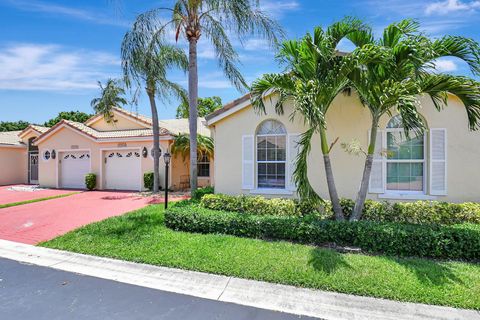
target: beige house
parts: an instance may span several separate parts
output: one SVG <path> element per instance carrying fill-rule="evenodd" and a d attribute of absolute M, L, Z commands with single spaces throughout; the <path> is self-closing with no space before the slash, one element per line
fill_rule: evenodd
<path fill-rule="evenodd" d="M 454 97 L 450 97 L 448 106 L 441 113 L 435 109 L 430 99 L 424 96 L 421 100 L 421 113 L 425 118 L 429 128 L 424 136 L 406 139 L 397 115 L 385 116 L 381 119 L 377 144 L 368 197 L 373 199 L 390 200 L 432 200 L 462 202 L 467 201 L 480 201 L 480 132 L 470 132 L 467 126 L 467 116 L 461 101 Z M 217 193 L 296 197 L 296 188 L 291 178 L 294 167 L 294 160 L 298 152 L 297 142 L 301 134 L 307 130 L 300 115 L 293 121 L 289 120 L 292 106 L 285 105 L 285 115 L 277 115 L 273 107 L 275 98 L 267 99 L 267 114 L 255 113 L 248 95 L 226 105 L 206 118 L 215 141 L 215 187 Z M 341 142 L 350 143 L 354 138 L 367 150 L 371 120 L 369 111 L 362 106 L 357 96 L 339 94 L 327 114 L 328 136 L 331 142 L 338 137 L 340 141 L 335 146 L 331 156 L 338 192 L 341 197 L 355 198 L 363 174 L 364 157 L 350 155 L 339 146 Z M 314 138 L 309 160 L 309 179 L 316 191 L 323 197 L 328 198 L 319 136 Z"/>
<path fill-rule="evenodd" d="M 0 133 L 0 165 L 9 172 L 1 175 L 0 185 L 23 183 L 38 184 L 43 187 L 81 189 L 85 188 L 85 175 L 94 172 L 97 176 L 97 189 L 106 190 L 144 190 L 143 173 L 153 171 L 153 143 L 152 122 L 150 118 L 115 107 L 113 111 L 113 121 L 108 122 L 100 115 L 94 116 L 85 123 L 63 120 L 50 129 L 32 125 L 22 131 Z M 180 133 L 188 133 L 188 120 L 184 119 L 160 120 L 160 144 L 161 154 L 169 152 L 175 136 Z M 179 155 L 173 155 L 169 173 L 170 189 L 185 189 L 189 187 L 189 158 L 184 159 Z M 213 185 L 213 170 L 209 170 L 213 163 L 213 159 L 204 158 L 199 160 L 199 186 Z M 200 134 L 210 135 L 210 131 L 205 125 L 204 119 L 199 119 L 198 128 Z M 161 156 L 160 164 L 161 186 L 164 187 L 164 162 Z"/>

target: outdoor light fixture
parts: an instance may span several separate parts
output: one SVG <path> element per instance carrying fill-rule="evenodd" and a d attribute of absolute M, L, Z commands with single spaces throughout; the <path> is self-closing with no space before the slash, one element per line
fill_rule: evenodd
<path fill-rule="evenodd" d="M 171 154 L 169 152 L 165 152 L 163 156 L 165 164 L 165 209 L 169 208 L 168 207 L 168 194 L 169 176 L 169 166 L 171 158 Z"/>
<path fill-rule="evenodd" d="M 56 151 L 54 150 L 52 150 L 51 154 L 51 158 L 54 159 L 56 158 Z"/>
<path fill-rule="evenodd" d="M 148 155 L 148 151 L 146 147 L 145 146 L 142 150 L 142 155 L 145 159 Z"/>

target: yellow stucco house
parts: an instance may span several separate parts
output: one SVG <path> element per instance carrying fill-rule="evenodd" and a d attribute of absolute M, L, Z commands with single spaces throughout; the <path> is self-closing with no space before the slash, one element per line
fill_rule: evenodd
<path fill-rule="evenodd" d="M 153 138 L 151 118 L 116 107 L 113 111 L 113 121 L 108 122 L 100 115 L 94 116 L 84 123 L 63 120 L 51 128 L 31 125 L 22 131 L 0 133 L 0 165 L 3 169 L 0 179 L 0 185 L 6 185 L 22 183 L 38 184 L 42 187 L 81 189 L 85 188 L 85 174 L 94 172 L 97 176 L 97 190 L 144 190 L 143 173 L 153 171 Z M 160 120 L 160 142 L 161 154 L 169 151 L 175 135 L 188 132 L 188 120 L 184 119 Z M 177 190 L 188 188 L 189 175 L 188 160 L 179 155 L 173 155 L 171 162 L 169 175 L 170 187 Z M 199 160 L 199 186 L 213 185 L 213 159 L 203 158 Z M 210 130 L 206 127 L 204 119 L 200 118 L 198 124 L 199 134 L 210 136 Z M 164 187 L 164 168 L 163 157 L 160 159 L 161 186 Z"/>
<path fill-rule="evenodd" d="M 385 116 L 381 119 L 371 179 L 368 198 L 382 200 L 432 200 L 457 202 L 470 201 L 480 201 L 480 132 L 468 131 L 467 116 L 461 101 L 454 97 L 449 97 L 449 105 L 439 113 L 429 98 L 423 97 L 421 101 L 421 112 L 429 127 L 423 136 L 406 139 L 397 115 Z M 292 179 L 294 160 L 298 153 L 297 140 L 307 129 L 300 115 L 292 122 L 290 118 L 292 105 L 285 105 L 285 115 L 276 115 L 274 108 L 275 96 L 266 100 L 267 107 L 266 114 L 259 114 L 254 111 L 248 95 L 226 105 L 206 118 L 215 142 L 215 191 L 219 193 L 292 197 L 296 195 L 296 189 Z M 348 94 L 339 94 L 327 114 L 328 135 L 331 142 L 338 137 L 340 142 L 350 143 L 354 138 L 367 150 L 370 124 L 370 114 L 354 93 Z M 338 191 L 341 197 L 355 198 L 363 174 L 364 157 L 349 154 L 337 143 L 332 151 L 331 158 Z M 315 190 L 324 198 L 328 197 L 319 137 L 314 138 L 309 160 L 309 179 Z"/>

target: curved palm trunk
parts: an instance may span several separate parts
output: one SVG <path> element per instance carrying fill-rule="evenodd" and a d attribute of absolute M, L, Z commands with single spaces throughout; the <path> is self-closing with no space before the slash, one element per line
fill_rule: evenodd
<path fill-rule="evenodd" d="M 189 121 L 190 143 L 190 184 L 192 193 L 197 189 L 197 120 L 198 112 L 197 108 L 198 98 L 198 79 L 197 56 L 197 39 L 190 39 L 189 44 L 189 70 L 188 74 L 189 78 Z"/>
<path fill-rule="evenodd" d="M 364 167 L 363 175 L 359 191 L 356 200 L 352 215 L 350 218 L 350 221 L 356 221 L 360 220 L 362 215 L 367 193 L 368 192 L 369 184 L 373 162 L 373 158 L 375 150 L 375 143 L 377 135 L 378 127 L 378 120 L 373 120 L 372 125 L 370 136 L 370 141 Z"/>
<path fill-rule="evenodd" d="M 153 193 L 158 193 L 159 191 L 160 180 L 159 169 L 159 162 L 160 156 L 159 152 L 160 148 L 159 143 L 159 132 L 158 113 L 156 105 L 155 96 L 155 88 L 151 85 L 147 85 L 147 94 L 149 98 L 151 109 L 152 117 L 153 139 L 153 146 L 154 170 L 154 174 Z"/>
<path fill-rule="evenodd" d="M 325 129 L 321 129 L 320 132 L 322 153 L 323 153 L 324 166 L 325 170 L 327 183 L 330 199 L 331 201 L 336 221 L 341 221 L 345 220 L 345 219 L 338 195 L 335 183 L 334 178 L 331 162 L 329 154 L 329 148 L 326 137 L 326 133 Z"/>

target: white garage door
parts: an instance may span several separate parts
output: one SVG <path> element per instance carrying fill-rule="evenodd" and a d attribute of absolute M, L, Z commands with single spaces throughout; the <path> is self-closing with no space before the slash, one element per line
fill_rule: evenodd
<path fill-rule="evenodd" d="M 61 170 L 60 175 L 60 187 L 65 188 L 81 189 L 85 189 L 85 175 L 90 172 L 90 156 L 89 152 L 74 151 L 76 152 L 68 152 L 62 153 L 60 159 L 61 163 L 60 166 Z"/>
<path fill-rule="evenodd" d="M 141 183 L 142 179 L 141 170 L 141 159 L 140 152 L 135 150 L 119 150 L 117 151 L 109 151 L 104 153 L 105 169 L 105 188 L 111 190 L 141 190 Z"/>

